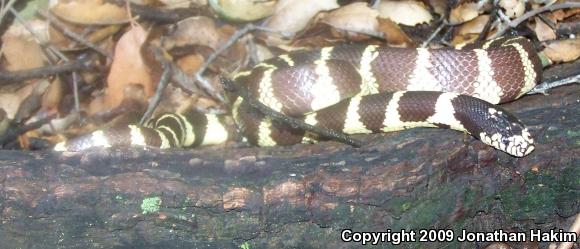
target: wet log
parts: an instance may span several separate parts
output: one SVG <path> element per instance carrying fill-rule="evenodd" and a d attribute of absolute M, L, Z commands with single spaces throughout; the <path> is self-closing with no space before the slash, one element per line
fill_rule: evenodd
<path fill-rule="evenodd" d="M 532 229 L 567 229 L 580 209 L 580 157 L 580 85 L 571 85 L 556 89 L 549 95 L 528 96 L 504 106 L 529 126 L 537 143 L 536 150 L 525 158 L 515 158 L 491 148 L 465 134 L 443 129 L 416 129 L 394 133 L 357 136 L 366 143 L 362 148 L 354 148 L 334 142 L 278 148 L 257 148 L 232 145 L 186 150 L 175 150 L 101 149 L 78 153 L 0 151 L 0 248 L 265 248 L 352 248 L 362 244 L 341 242 L 341 231 L 346 228 L 355 231 L 398 231 L 402 229 L 450 229 L 456 238 L 450 242 L 403 242 L 406 247 L 437 247 L 444 246 L 470 248 L 487 246 L 490 242 L 458 242 L 457 238 L 463 230 L 474 232 L 495 230 L 528 232 Z M 548 242 L 510 243 L 515 246 L 549 246 Z M 380 247 L 394 244 L 385 241 Z"/>

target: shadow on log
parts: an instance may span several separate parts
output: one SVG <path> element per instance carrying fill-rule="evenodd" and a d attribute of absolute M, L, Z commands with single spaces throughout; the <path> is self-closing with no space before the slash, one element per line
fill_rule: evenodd
<path fill-rule="evenodd" d="M 529 126 L 537 143 L 536 150 L 529 156 L 519 159 L 493 149 L 467 135 L 450 130 L 416 129 L 394 133 L 359 136 L 366 144 L 358 149 L 333 142 L 277 148 L 212 147 L 193 150 L 148 151 L 138 150 L 96 150 L 83 153 L 63 153 L 10 151 L 0 151 L 0 248 L 303 248 L 357 248 L 361 243 L 343 243 L 340 238 L 342 229 L 357 231 L 397 231 L 401 229 L 451 229 L 457 238 L 463 229 L 471 232 L 496 230 L 526 232 L 532 229 L 569 229 L 574 216 L 580 211 L 580 96 L 580 85 L 557 88 L 548 96 L 528 96 L 504 106 Z M 467 248 L 484 247 L 490 244 L 485 242 L 406 242 L 401 244 L 408 248 L 425 247 Z M 508 243 L 513 246 L 548 247 L 548 242 Z M 389 247 L 393 244 L 386 242 L 377 247 Z"/>

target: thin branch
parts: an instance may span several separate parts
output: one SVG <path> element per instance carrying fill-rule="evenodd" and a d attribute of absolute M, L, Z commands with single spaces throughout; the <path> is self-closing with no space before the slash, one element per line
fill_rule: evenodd
<path fill-rule="evenodd" d="M 85 60 L 81 59 L 71 63 L 65 63 L 60 65 L 48 66 L 44 67 L 25 70 L 16 71 L 8 72 L 9 71 L 0 72 L 0 85 L 8 85 L 21 82 L 22 81 L 35 78 L 40 78 L 48 76 L 65 72 L 69 72 L 89 69 L 93 67 L 93 64 Z"/>
<path fill-rule="evenodd" d="M 483 29 L 479 34 L 477 38 L 474 43 L 476 47 L 479 47 L 483 41 L 484 41 L 492 27 L 498 14 L 498 10 L 499 8 L 497 4 L 498 1 L 494 1 L 494 6 L 490 14 L 489 13 L 489 18 Z"/>
<path fill-rule="evenodd" d="M 163 72 L 158 82 L 156 92 L 154 96 L 150 99 L 147 110 L 140 120 L 140 124 L 143 125 L 152 115 L 154 111 L 160 102 L 163 93 L 168 84 L 171 77 L 171 63 L 166 59 L 163 56 L 159 50 L 154 48 L 155 58 L 162 64 Z"/>
<path fill-rule="evenodd" d="M 0 24 L 3 21 L 4 17 L 6 14 L 12 7 L 16 2 L 16 0 L 10 0 L 7 4 L 3 6 L 3 7 L 0 11 Z M 4 1 L 1 2 L 4 3 Z"/>
<path fill-rule="evenodd" d="M 580 2 L 567 2 L 565 3 L 555 4 L 535 9 L 530 11 L 515 19 L 511 21 L 505 26 L 491 37 L 490 40 L 501 36 L 511 28 L 515 28 L 516 27 L 531 17 L 544 12 L 557 10 L 559 9 L 576 8 L 580 8 Z"/>
<path fill-rule="evenodd" d="M 239 38 L 250 32 L 257 30 L 268 32 L 281 33 L 279 32 L 265 27 L 248 24 L 243 28 L 237 31 L 220 47 L 213 52 L 205 61 L 200 67 L 195 75 L 195 79 L 199 82 L 201 88 L 203 88 L 209 94 L 216 99 L 223 103 L 225 100 L 213 86 L 212 84 L 203 77 L 203 74 L 214 60 L 228 48 L 232 46 Z M 283 36 L 288 36 L 290 35 L 282 33 Z"/>
<path fill-rule="evenodd" d="M 245 88 L 237 86 L 232 80 L 221 78 L 222 83 L 227 91 L 234 92 L 246 101 L 248 101 L 251 106 L 261 112 L 265 115 L 273 119 L 286 124 L 292 127 L 315 133 L 320 135 L 323 137 L 336 140 L 350 145 L 355 147 L 359 147 L 363 144 L 359 141 L 351 138 L 346 134 L 330 129 L 310 125 L 301 120 L 296 119 L 285 115 L 274 110 L 255 99 Z"/>
<path fill-rule="evenodd" d="M 106 51 L 97 46 L 91 42 L 86 40 L 85 38 L 72 31 L 69 30 L 65 24 L 47 12 L 41 11 L 39 12 L 38 12 L 41 16 L 47 19 L 65 35 L 70 38 L 79 43 L 92 49 L 102 55 L 108 57 L 106 58 L 112 59 L 112 55 Z"/>
<path fill-rule="evenodd" d="M 544 95 L 548 94 L 548 90 L 550 90 L 556 87 L 569 84 L 580 83 L 580 74 L 579 74 L 577 75 L 576 75 L 559 80 L 551 82 L 543 83 L 538 85 L 529 92 L 527 93 L 528 95 L 537 94 L 544 94 Z"/>
<path fill-rule="evenodd" d="M 19 136 L 31 130 L 35 130 L 48 123 L 56 117 L 56 114 L 52 114 L 40 120 L 39 120 L 23 126 L 18 126 L 8 130 L 1 136 L 0 137 L 0 147 L 1 147 L 5 144 L 12 141 L 18 137 Z"/>
<path fill-rule="evenodd" d="M 430 35 L 428 39 L 423 42 L 420 47 L 423 48 L 427 46 L 440 32 L 447 24 L 445 21 L 442 21 L 441 23 L 434 32 Z"/>

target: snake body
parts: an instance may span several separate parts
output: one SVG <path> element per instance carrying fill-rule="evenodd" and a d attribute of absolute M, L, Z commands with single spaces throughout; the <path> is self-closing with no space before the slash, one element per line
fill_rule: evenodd
<path fill-rule="evenodd" d="M 496 104 L 511 101 L 520 97 L 534 87 L 541 76 L 541 64 L 530 42 L 523 37 L 490 40 L 480 48 L 461 50 L 450 49 L 394 48 L 373 45 L 361 46 L 339 46 L 292 52 L 261 62 L 248 71 L 239 73 L 233 78 L 236 83 L 245 88 L 259 101 L 276 111 L 300 119 L 309 124 L 340 131 L 349 134 L 386 132 L 416 127 L 433 127 L 448 128 L 466 132 L 495 148 L 517 157 L 528 155 L 534 148 L 530 133 L 520 121 Z M 232 132 L 218 115 L 193 113 L 182 114 L 165 114 L 154 120 L 149 127 L 132 126 L 101 131 L 59 144 L 55 150 L 82 150 L 93 146 L 144 145 L 164 148 L 222 143 L 232 136 Z M 252 108 L 246 100 L 238 96 L 231 96 L 232 114 L 240 134 L 253 144 L 260 146 L 287 145 L 320 140 L 316 135 L 275 121 Z"/>

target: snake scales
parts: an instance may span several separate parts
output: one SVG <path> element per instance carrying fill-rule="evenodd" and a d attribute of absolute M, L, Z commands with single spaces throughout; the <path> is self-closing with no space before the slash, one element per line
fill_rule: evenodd
<path fill-rule="evenodd" d="M 433 127 L 448 128 L 466 132 L 495 148 L 517 157 L 525 156 L 534 150 L 533 140 L 528 130 L 518 119 L 495 104 L 511 101 L 520 97 L 533 88 L 541 77 L 541 64 L 530 43 L 526 38 L 516 37 L 489 41 L 480 48 L 461 50 L 448 49 L 392 48 L 372 45 L 364 46 L 338 46 L 289 53 L 261 62 L 248 71 L 239 73 L 233 78 L 236 83 L 245 88 L 260 102 L 277 111 L 289 116 L 298 118 L 309 124 L 344 132 L 348 134 L 386 132 L 415 127 Z M 99 130 L 87 135 L 57 144 L 55 150 L 82 150 L 95 146 L 119 146 L 138 145 L 164 148 L 175 147 L 188 147 L 222 143 L 234 136 L 235 131 L 226 126 L 222 116 L 192 112 L 183 114 L 165 114 L 151 121 L 147 127 L 132 125 L 105 130 Z M 314 134 L 275 121 L 254 109 L 240 96 L 230 96 L 232 114 L 239 133 L 251 143 L 260 146 L 286 145 L 316 141 L 321 139 Z"/>

